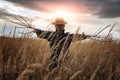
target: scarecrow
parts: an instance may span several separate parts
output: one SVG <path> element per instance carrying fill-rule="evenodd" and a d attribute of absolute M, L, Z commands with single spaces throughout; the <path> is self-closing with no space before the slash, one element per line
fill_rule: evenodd
<path fill-rule="evenodd" d="M 58 66 L 58 60 L 57 60 L 61 52 L 62 49 L 63 53 L 65 53 L 69 47 L 71 42 L 72 42 L 73 38 L 74 38 L 75 34 L 71 34 L 67 32 L 65 34 L 65 26 L 67 23 L 63 18 L 59 17 L 57 18 L 56 18 L 54 22 L 51 23 L 55 26 L 55 29 L 57 30 L 53 31 L 44 31 L 39 29 L 35 29 L 35 31 L 38 37 L 41 38 L 48 40 L 50 43 L 50 48 L 52 48 L 53 49 L 51 53 L 50 60 L 51 58 L 51 64 L 49 66 L 49 70 L 52 70 Z M 88 36 L 84 34 L 77 34 L 78 41 L 79 39 L 83 39 L 82 40 L 87 38 Z"/>

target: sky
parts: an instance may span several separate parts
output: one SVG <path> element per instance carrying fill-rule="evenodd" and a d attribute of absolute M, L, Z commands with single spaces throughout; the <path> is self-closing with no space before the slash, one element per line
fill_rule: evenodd
<path fill-rule="evenodd" d="M 15 26 L 17 26 L 9 22 L 16 19 L 14 19 L 14 18 L 19 15 L 23 17 L 25 17 L 25 19 L 29 21 L 31 18 L 33 21 L 32 23 L 34 27 L 45 30 L 50 23 L 53 22 L 56 17 L 63 17 L 68 23 L 65 28 L 67 33 L 68 32 L 74 33 L 80 26 L 80 32 L 85 32 L 86 34 L 90 34 L 94 33 L 100 29 L 110 24 L 111 26 L 116 23 L 116 25 L 112 32 L 111 31 L 111 35 L 116 38 L 120 38 L 119 36 L 120 34 L 120 0 L 0 0 L 0 26 L 3 26 L 6 22 L 7 24 L 7 28 L 6 32 L 10 31 L 10 26 L 12 30 L 13 29 L 13 25 Z M 100 34 L 102 35 L 107 35 L 108 31 L 109 33 L 110 28 L 107 29 Z M 50 25 L 50 28 L 54 26 Z M 0 27 L 1 31 L 2 29 L 2 27 Z"/>

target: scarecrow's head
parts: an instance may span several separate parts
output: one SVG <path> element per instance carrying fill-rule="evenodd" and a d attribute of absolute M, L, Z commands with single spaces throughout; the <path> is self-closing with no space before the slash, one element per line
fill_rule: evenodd
<path fill-rule="evenodd" d="M 54 22 L 52 22 L 53 26 L 54 24 L 57 31 L 64 30 L 65 24 L 67 24 L 67 23 L 63 18 L 59 17 L 57 18 L 56 18 Z"/>

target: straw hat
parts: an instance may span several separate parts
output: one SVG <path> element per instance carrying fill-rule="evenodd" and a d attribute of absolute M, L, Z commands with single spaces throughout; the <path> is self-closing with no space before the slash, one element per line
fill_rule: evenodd
<path fill-rule="evenodd" d="M 61 17 L 57 17 L 54 22 L 52 22 L 53 25 L 62 24 L 67 24 L 67 22 Z"/>

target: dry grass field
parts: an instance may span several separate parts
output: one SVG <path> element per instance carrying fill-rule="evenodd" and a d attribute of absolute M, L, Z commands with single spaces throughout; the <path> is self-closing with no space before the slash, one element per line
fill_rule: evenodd
<path fill-rule="evenodd" d="M 24 38 L 14 38 L 4 37 L 0 37 L 0 80 L 120 80 L 120 42 L 112 40 L 109 42 L 94 41 L 94 40 L 83 43 L 81 41 L 73 42 L 72 43 L 70 47 L 66 53 L 66 56 L 63 61 L 60 68 L 57 68 L 52 71 L 53 72 L 48 72 L 48 67 L 50 63 L 50 59 L 49 58 L 51 50 L 50 50 L 49 46 L 49 42 L 48 42 L 45 40 L 38 39 Z"/>

